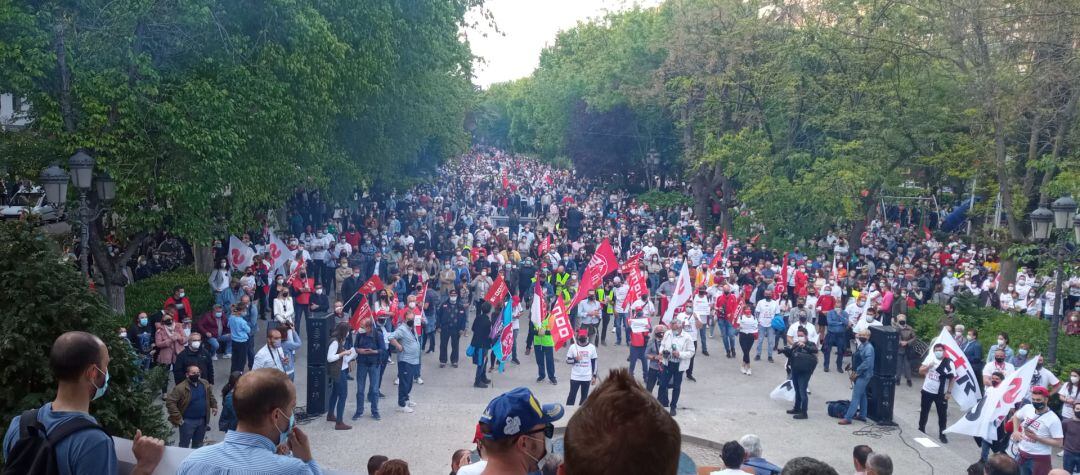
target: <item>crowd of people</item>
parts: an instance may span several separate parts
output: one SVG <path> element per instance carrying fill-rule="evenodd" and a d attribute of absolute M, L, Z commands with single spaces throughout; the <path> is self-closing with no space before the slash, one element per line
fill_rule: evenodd
<path fill-rule="evenodd" d="M 924 376 L 919 429 L 924 431 L 930 407 L 936 405 L 941 442 L 952 374 L 948 361 L 915 335 L 908 310 L 933 301 L 946 307 L 942 321 L 986 385 L 992 385 L 1040 351 L 1002 334 L 984 351 L 976 329 L 964 329 L 954 318 L 958 302 L 997 308 L 1023 318 L 1045 318 L 1055 312 L 1056 292 L 1061 292 L 1065 334 L 1080 335 L 1080 276 L 1056 290 L 1049 279 L 1022 268 L 1014 284 L 1000 285 L 998 251 L 951 237 L 941 240 L 914 223 L 874 219 L 852 243 L 838 229 L 784 251 L 768 247 L 760 234 L 737 240 L 719 228 L 703 229 L 688 207 L 657 209 L 628 195 L 530 159 L 480 147 L 440 168 L 437 178 L 400 193 L 373 195 L 357 192 L 343 205 L 331 206 L 316 192 L 299 191 L 290 203 L 286 220 L 237 239 L 254 256 L 240 267 L 222 238 L 208 282 L 214 297 L 213 308 L 199 315 L 181 286 L 163 301 L 162 309 L 148 309 L 118 333 L 129 340 L 143 368 L 167 367 L 175 382 L 161 388 L 170 421 L 179 429 L 181 446 L 201 447 L 210 417 L 221 410 L 219 429 L 229 431 L 224 442 L 200 450 L 184 463 L 188 474 L 223 465 L 222 451 L 245 449 L 253 459 L 229 462 L 257 464 L 262 452 L 286 443 L 304 466 L 317 472 L 302 432 L 292 422 L 297 351 L 305 341 L 305 319 L 327 316 L 331 330 L 326 360 L 331 388 L 327 419 L 338 430 L 351 430 L 344 411 L 351 381 L 356 381 L 354 422 L 368 414 L 378 421 L 387 366 L 393 369 L 397 411 L 410 414 L 419 409 L 411 394 L 434 364 L 457 367 L 464 355 L 477 367 L 472 385 L 484 389 L 495 366 L 522 363 L 518 356 L 534 356 L 539 383 L 559 384 L 555 361 L 570 365 L 567 405 L 598 406 L 608 383 L 630 393 L 630 383 L 599 382 L 598 346 L 626 346 L 630 381 L 641 364 L 640 387 L 669 422 L 677 415 L 682 383 L 698 381 L 694 365 L 722 348 L 726 359 L 737 359 L 742 374 L 752 378 L 754 366 L 783 354 L 796 393 L 792 418 L 808 419 L 809 382 L 820 362 L 824 372 L 847 374 L 855 389 L 841 424 L 866 418 L 866 387 L 874 371 L 874 347 L 868 343 L 871 326 L 896 325 L 901 338 L 896 383 L 911 386 L 915 370 Z M 1065 402 L 1061 419 L 1076 423 L 1073 405 L 1080 401 L 1080 372 L 1073 370 L 1067 383 L 1040 367 L 1028 405 L 1017 411 L 1017 427 L 1048 427 L 1050 432 L 1019 444 L 1024 463 L 1041 475 L 1050 449 L 1064 446 L 1065 464 L 1080 467 L 1079 436 L 1063 437 L 1036 404 L 1042 391 Z M 480 445 L 488 463 L 501 463 L 500 453 L 539 462 L 544 440 L 538 431 L 515 434 L 482 419 Z M 597 283 L 585 280 L 593 255 L 607 245 L 623 267 L 608 270 Z M 583 287 L 585 296 L 566 310 L 572 333 L 565 339 L 549 318 L 535 318 L 537 307 L 545 315 L 558 302 L 573 303 Z M 751 440 L 724 447 L 725 466 L 756 458 Z M 506 310 L 511 313 L 511 351 L 500 351 L 499 330 Z M 497 410 L 511 411 L 534 396 L 511 393 Z M 214 378 L 214 360 L 230 359 L 228 378 Z M 891 473 L 891 461 L 863 458 L 878 473 Z M 990 466 L 1004 447 L 988 443 L 982 458 Z M 86 370 L 80 376 L 97 385 L 98 372 Z M 256 335 L 266 335 L 266 345 L 255 349 Z M 533 426 L 551 426 L 542 414 Z M 1006 437 L 1027 436 L 1025 430 L 1013 430 Z M 568 440 L 566 467 L 573 464 Z M 680 288 L 686 274 L 690 289 Z"/>

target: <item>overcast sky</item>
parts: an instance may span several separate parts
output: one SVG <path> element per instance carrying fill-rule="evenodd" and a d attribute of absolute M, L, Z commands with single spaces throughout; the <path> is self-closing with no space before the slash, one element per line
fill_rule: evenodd
<path fill-rule="evenodd" d="M 537 66 L 541 50 L 554 42 L 557 32 L 574 26 L 579 21 L 603 16 L 607 13 L 631 8 L 635 5 L 652 6 L 659 4 L 661 0 L 487 0 L 484 4 L 492 13 L 502 35 L 495 33 L 481 22 L 479 27 L 467 32 L 473 54 L 484 58 L 484 62 L 477 61 L 474 65 L 475 83 L 485 88 L 493 83 L 506 81 L 528 76 Z M 474 14 L 473 19 L 479 18 Z"/>

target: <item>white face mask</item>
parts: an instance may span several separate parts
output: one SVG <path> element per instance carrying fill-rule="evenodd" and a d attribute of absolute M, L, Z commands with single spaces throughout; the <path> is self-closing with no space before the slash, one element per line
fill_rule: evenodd
<path fill-rule="evenodd" d="M 997 341 L 997 345 L 1000 347 L 1004 347 L 1005 345 L 1005 340 L 1003 339 L 998 339 Z"/>
<path fill-rule="evenodd" d="M 191 329 L 189 328 L 185 328 L 183 331 L 185 337 L 190 336 L 191 332 Z"/>
<path fill-rule="evenodd" d="M 127 338 L 127 333 L 125 332 L 121 332 L 120 334 L 119 332 L 119 337 L 122 338 Z M 1074 382 L 1075 384 L 1075 381 Z"/>
<path fill-rule="evenodd" d="M 416 307 L 416 303 L 414 302 L 408 302 L 408 307 L 410 308 L 414 308 Z"/>
<path fill-rule="evenodd" d="M 799 342 L 804 343 L 808 340 L 807 339 L 805 336 L 799 336 L 797 339 Z"/>
<path fill-rule="evenodd" d="M 323 294 L 323 289 L 316 289 L 316 294 L 319 295 Z"/>
<path fill-rule="evenodd" d="M 934 352 L 935 359 L 936 358 L 940 360 L 944 357 L 944 352 L 940 350 L 938 350 Z"/>
<path fill-rule="evenodd" d="M 195 350 L 199 350 L 201 346 L 201 341 L 192 341 L 190 344 L 192 349 Z"/>
<path fill-rule="evenodd" d="M 1078 384 L 1080 384 L 1080 377 L 1076 376 L 1071 376 L 1070 378 L 1070 382 L 1075 385 Z"/>

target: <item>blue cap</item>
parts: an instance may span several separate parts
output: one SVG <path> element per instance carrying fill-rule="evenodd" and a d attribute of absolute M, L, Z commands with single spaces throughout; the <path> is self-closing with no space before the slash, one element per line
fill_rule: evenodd
<path fill-rule="evenodd" d="M 540 424 L 549 424 L 560 419 L 564 413 L 564 407 L 560 404 L 541 405 L 528 388 L 519 387 L 500 395 L 491 400 L 480 418 L 480 423 L 488 425 L 490 430 L 484 432 L 483 437 L 490 440 L 496 440 L 521 434 Z"/>

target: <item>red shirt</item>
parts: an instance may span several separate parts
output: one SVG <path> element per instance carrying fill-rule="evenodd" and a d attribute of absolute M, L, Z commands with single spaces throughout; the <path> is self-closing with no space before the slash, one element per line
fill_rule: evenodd
<path fill-rule="evenodd" d="M 315 288 L 314 278 L 301 279 L 297 277 L 292 280 L 291 285 L 298 293 L 295 298 L 295 303 L 303 305 L 308 305 L 310 302 L 311 290 Z M 306 286 L 308 290 L 301 290 Z"/>
<path fill-rule="evenodd" d="M 361 238 L 361 233 L 357 231 L 350 231 L 345 233 L 345 238 L 346 242 L 350 244 L 353 248 L 354 252 L 358 252 L 358 249 Z"/>
<path fill-rule="evenodd" d="M 822 314 L 829 312 L 835 308 L 835 298 L 831 295 L 823 295 L 818 297 L 817 303 L 817 307 Z"/>
<path fill-rule="evenodd" d="M 738 298 L 733 294 L 723 294 L 718 296 L 716 300 L 715 305 L 718 310 L 722 311 L 725 319 L 732 323 L 736 320 L 735 312 L 738 305 Z"/>

